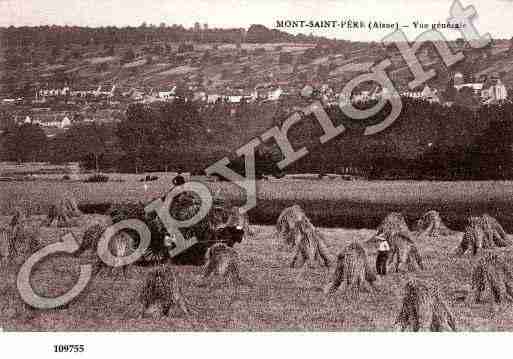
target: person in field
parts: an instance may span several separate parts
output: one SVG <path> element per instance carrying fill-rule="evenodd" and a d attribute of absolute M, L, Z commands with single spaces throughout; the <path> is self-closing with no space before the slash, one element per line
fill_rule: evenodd
<path fill-rule="evenodd" d="M 387 269 L 387 264 L 390 250 L 390 246 L 387 240 L 384 236 L 378 236 L 379 241 L 376 262 L 376 271 L 378 275 L 386 275 Z"/>

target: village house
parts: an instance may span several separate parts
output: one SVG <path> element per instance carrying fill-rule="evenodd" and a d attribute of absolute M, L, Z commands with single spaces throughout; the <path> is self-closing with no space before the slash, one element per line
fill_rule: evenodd
<path fill-rule="evenodd" d="M 140 101 L 144 100 L 145 92 L 137 89 L 131 89 L 130 91 L 124 94 L 125 96 L 125 94 L 129 97 L 134 101 Z"/>
<path fill-rule="evenodd" d="M 95 92 L 96 97 L 100 97 L 102 96 L 110 98 L 115 96 L 116 86 L 115 84 L 105 84 L 103 85 L 99 85 L 96 91 Z"/>
<path fill-rule="evenodd" d="M 242 100 L 242 96 L 240 95 L 227 95 L 226 98 L 228 103 L 240 103 Z"/>
<path fill-rule="evenodd" d="M 277 89 L 271 90 L 268 92 L 267 101 L 278 101 L 283 93 L 283 90 L 279 86 Z"/>
<path fill-rule="evenodd" d="M 464 88 L 469 88 L 473 90 L 475 95 L 481 96 L 481 92 L 483 88 L 484 84 L 482 83 L 466 83 L 459 85 L 455 85 L 454 87 L 459 91 Z"/>
<path fill-rule="evenodd" d="M 2 103 L 6 105 L 11 105 L 23 102 L 23 98 L 7 98 L 2 100 Z"/>
<path fill-rule="evenodd" d="M 163 89 L 159 91 L 157 96 L 159 99 L 163 99 L 167 100 L 170 99 L 174 99 L 176 95 L 176 86 L 174 86 L 170 88 L 172 89 Z"/>
<path fill-rule="evenodd" d="M 53 114 L 42 114 L 34 116 L 34 118 L 28 115 L 25 118 L 24 123 L 37 124 L 44 128 L 53 128 L 66 129 L 70 127 L 72 123 L 68 115 L 60 113 L 55 113 Z"/>
<path fill-rule="evenodd" d="M 40 89 L 40 90 L 36 92 L 36 96 L 41 97 L 50 97 L 65 96 L 69 95 L 71 91 L 69 87 L 67 86 L 61 88 L 45 89 Z"/>
<path fill-rule="evenodd" d="M 207 96 L 206 92 L 202 91 L 195 91 L 193 95 L 193 101 L 198 101 L 203 102 L 207 101 Z"/>
<path fill-rule="evenodd" d="M 89 122 L 89 123 L 93 122 L 98 123 L 109 123 L 118 121 L 121 117 L 118 115 L 116 115 L 116 111 L 111 109 L 105 109 L 103 110 L 98 110 L 92 113 L 85 114 L 84 117 L 84 122 Z"/>
<path fill-rule="evenodd" d="M 507 100 L 508 93 L 505 86 L 499 78 L 493 78 L 485 83 L 481 92 L 481 96 L 483 103 L 487 104 L 491 104 Z"/>
<path fill-rule="evenodd" d="M 97 89 L 92 87 L 78 87 L 80 88 L 75 88 L 70 91 L 70 93 L 71 97 L 82 98 L 84 98 L 90 96 L 96 96 L 96 93 Z"/>
<path fill-rule="evenodd" d="M 207 103 L 210 104 L 214 104 L 218 102 L 223 100 L 223 97 L 221 95 L 217 94 L 211 94 L 207 95 Z"/>
<path fill-rule="evenodd" d="M 456 72 L 454 76 L 454 85 L 457 86 L 463 85 L 465 83 L 464 80 L 464 75 L 460 72 Z"/>
<path fill-rule="evenodd" d="M 462 75 L 458 73 L 455 76 L 454 83 L 455 83 L 454 87 L 459 91 L 464 88 L 468 88 L 472 89 L 475 95 L 481 99 L 484 104 L 491 104 L 506 100 L 508 95 L 507 89 L 497 74 L 493 74 L 488 80 L 484 75 L 484 82 L 478 83 L 460 83 Z M 455 79 L 458 78 L 458 81 Z"/>
<path fill-rule="evenodd" d="M 433 103 L 439 103 L 440 101 L 437 92 L 439 92 L 435 89 L 432 90 L 427 84 L 423 89 L 422 91 L 408 91 L 401 93 L 401 96 L 409 98 L 418 99 L 424 100 Z"/>

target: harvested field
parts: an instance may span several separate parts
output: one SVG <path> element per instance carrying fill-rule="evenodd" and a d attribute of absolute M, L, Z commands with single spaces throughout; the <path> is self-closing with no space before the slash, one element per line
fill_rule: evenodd
<path fill-rule="evenodd" d="M 8 309 L 0 313 L 0 326 L 7 330 L 43 330 L 50 331 L 107 330 L 124 331 L 285 330 L 394 331 L 394 322 L 401 308 L 405 284 L 411 279 L 439 282 L 440 291 L 458 322 L 458 331 L 513 330 L 513 308 L 508 304 L 493 305 L 489 303 L 477 304 L 472 299 L 471 278 L 474 259 L 470 256 L 455 258 L 449 254 L 458 245 L 462 234 L 457 233 L 438 242 L 426 241 L 419 244 L 429 268 L 416 274 L 393 273 L 375 283 L 376 291 L 360 293 L 357 300 L 338 292 L 328 297 L 321 290 L 330 278 L 328 269 L 308 268 L 299 279 L 296 270 L 287 265 L 288 253 L 275 250 L 281 243 L 271 235 L 275 229 L 270 226 L 254 226 L 256 236 L 254 240 L 244 241 L 235 247 L 239 255 L 241 272 L 253 285 L 234 288 L 217 281 L 212 287 L 197 286 L 203 271 L 201 267 L 183 266 L 172 268 L 181 284 L 184 297 L 196 309 L 190 316 L 178 315 L 156 319 L 138 316 L 142 309 L 138 296 L 152 267 L 134 267 L 130 269 L 127 280 L 102 273 L 91 281 L 85 292 L 67 307 L 59 310 L 37 311 L 16 317 L 16 301 L 10 296 L 0 296 L 0 307 Z M 34 274 L 33 281 L 36 290 L 45 295 L 55 295 L 61 293 L 78 278 L 79 265 L 86 259 L 59 255 L 40 263 Z M 354 241 L 362 242 L 370 237 L 376 230 L 322 229 L 329 251 L 333 256 Z M 7 285 L 13 283 L 15 276 L 13 272 L 2 268 L 2 276 L 8 280 L 0 286 L 1 293 L 11 293 Z M 46 244 L 57 237 L 45 236 Z M 502 250 L 505 256 L 512 254 Z M 375 258 L 369 257 L 372 265 Z M 8 217 L 0 217 L 4 222 Z"/>
<path fill-rule="evenodd" d="M 468 216 L 488 213 L 497 219 L 509 233 L 513 232 L 513 202 L 513 182 L 506 181 L 502 182 L 416 182 L 399 181 L 393 182 L 373 181 L 311 180 L 258 181 L 257 186 L 257 207 L 250 211 L 250 218 L 253 223 L 271 224 L 275 222 L 282 210 L 294 204 L 300 205 L 315 225 L 343 228 L 375 228 L 389 212 L 403 212 L 411 229 L 421 216 L 430 210 L 437 210 L 449 228 L 463 231 Z M 145 183 L 136 182 L 112 183 L 62 183 L 40 181 L 26 182 L 3 182 L 0 191 L 0 213 L 6 214 L 21 200 L 29 201 L 33 207 L 44 209 L 54 196 L 69 190 L 77 200 L 81 209 L 87 212 L 95 212 L 105 210 L 114 202 L 146 202 L 167 192 L 171 186 L 171 182 L 162 177 L 157 181 Z M 218 182 L 204 182 L 214 190 L 220 189 L 222 196 L 235 204 L 240 203 L 243 197 L 243 191 L 234 184 Z"/>

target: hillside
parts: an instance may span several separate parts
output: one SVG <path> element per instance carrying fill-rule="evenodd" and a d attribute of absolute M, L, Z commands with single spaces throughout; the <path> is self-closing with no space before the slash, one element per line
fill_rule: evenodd
<path fill-rule="evenodd" d="M 116 84 L 120 93 L 127 93 L 134 89 L 145 91 L 163 91 L 179 83 L 211 93 L 227 91 L 247 90 L 274 85 L 284 87 L 290 92 L 298 91 L 306 84 L 320 85 L 327 82 L 336 90 L 363 70 L 387 57 L 392 60 L 393 66 L 388 70 L 397 87 L 404 90 L 411 77 L 407 65 L 394 48 L 385 49 L 378 43 L 356 43 L 301 36 L 293 36 L 282 32 L 252 27 L 240 39 L 218 36 L 213 38 L 206 35 L 197 39 L 198 34 L 179 33 L 163 30 L 131 30 L 124 36 L 131 41 L 122 41 L 121 35 L 106 36 L 100 29 L 84 42 L 84 35 L 74 37 L 68 34 L 72 30 L 56 27 L 42 32 L 40 42 L 26 39 L 23 34 L 34 29 L 2 30 L 4 46 L 0 49 L 0 57 L 4 59 L 0 73 L 2 80 L 0 91 L 5 97 L 18 95 L 33 96 L 37 89 L 58 87 L 68 85 L 75 89 L 96 89 L 99 85 Z M 432 46 L 425 46 L 418 54 L 425 67 L 434 68 L 440 74 L 429 83 L 434 87 L 444 91 L 451 71 L 462 71 L 468 78 L 494 73 L 499 74 L 508 87 L 513 87 L 513 56 L 509 41 L 497 40 L 490 48 L 482 50 L 468 50 L 456 42 L 450 44 L 454 50 L 464 50 L 465 60 L 447 71 Z M 53 38 L 61 33 L 61 37 Z"/>

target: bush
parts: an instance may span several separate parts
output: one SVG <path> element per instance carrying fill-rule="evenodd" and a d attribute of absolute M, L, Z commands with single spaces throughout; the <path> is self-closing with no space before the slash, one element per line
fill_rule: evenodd
<path fill-rule="evenodd" d="M 109 177 L 105 175 L 97 174 L 87 178 L 84 182 L 89 183 L 107 182 L 109 181 Z"/>

